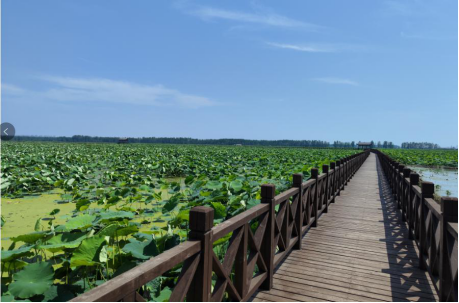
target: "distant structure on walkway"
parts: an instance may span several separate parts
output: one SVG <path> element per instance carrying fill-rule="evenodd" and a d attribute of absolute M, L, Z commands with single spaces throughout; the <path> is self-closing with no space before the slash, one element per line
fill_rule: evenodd
<path fill-rule="evenodd" d="M 364 150 L 372 148 L 372 143 L 370 142 L 359 142 L 357 145 L 359 150 L 360 149 L 364 149 Z"/>
<path fill-rule="evenodd" d="M 129 142 L 128 138 L 124 137 L 125 138 L 119 138 L 118 140 L 118 144 L 125 144 L 129 143 Z"/>

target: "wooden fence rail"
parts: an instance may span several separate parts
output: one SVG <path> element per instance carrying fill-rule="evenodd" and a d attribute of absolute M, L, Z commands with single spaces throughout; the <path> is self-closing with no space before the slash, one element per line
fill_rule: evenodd
<path fill-rule="evenodd" d="M 181 264 L 181 271 L 169 301 L 220 301 L 225 298 L 235 301 L 247 301 L 258 288 L 269 290 L 273 287 L 273 270 L 288 254 L 293 249 L 300 249 L 302 238 L 309 228 L 317 226 L 320 215 L 327 212 L 330 205 L 369 155 L 368 151 L 345 158 L 322 167 L 322 173 L 316 168 L 311 169 L 311 178 L 305 182 L 301 174 L 293 174 L 293 187 L 275 196 L 275 185 L 267 184 L 261 186 L 261 203 L 254 207 L 214 227 L 213 223 L 214 213 L 212 208 L 201 206 L 192 208 L 190 212 L 189 225 L 189 240 L 163 253 L 75 298 L 71 301 L 144 301 L 150 296 L 144 285 L 172 269 L 179 269 Z M 223 257 L 216 254 L 213 247 L 214 243 L 225 238 L 230 238 Z"/>
<path fill-rule="evenodd" d="M 431 182 L 422 181 L 419 185 L 419 175 L 403 165 L 397 162 L 378 150 L 373 150 L 378 156 L 384 172 L 392 189 L 392 193 L 403 218 L 407 223 L 409 230 L 409 237 L 415 240 L 419 251 L 419 267 L 428 271 L 441 301 L 458 301 L 458 198 L 442 197 L 440 205 L 433 199 L 435 185 Z"/>

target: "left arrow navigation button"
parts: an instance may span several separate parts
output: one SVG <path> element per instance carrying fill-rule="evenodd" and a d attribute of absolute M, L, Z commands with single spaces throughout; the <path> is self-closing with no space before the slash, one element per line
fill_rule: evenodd
<path fill-rule="evenodd" d="M 10 123 L 4 122 L 6 123 L 1 123 L 1 140 L 4 141 L 8 141 L 14 138 L 15 134 L 15 127 Z"/>

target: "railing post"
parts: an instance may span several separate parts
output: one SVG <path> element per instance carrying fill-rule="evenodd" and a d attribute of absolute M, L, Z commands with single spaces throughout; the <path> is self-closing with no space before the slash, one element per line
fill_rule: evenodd
<path fill-rule="evenodd" d="M 335 203 L 336 185 L 336 177 L 335 162 L 331 162 L 330 165 L 330 169 L 333 170 L 332 181 L 331 192 L 332 198 L 331 203 Z"/>
<path fill-rule="evenodd" d="M 344 159 L 343 157 L 344 174 L 344 184 L 343 188 L 344 190 L 344 186 L 348 185 L 347 184 L 348 179 L 349 175 L 349 162 L 347 157 L 345 157 Z"/>
<path fill-rule="evenodd" d="M 403 186 L 402 188 L 403 182 L 402 184 L 403 179 L 402 174 L 405 166 L 401 164 L 400 163 L 398 167 L 397 178 L 397 201 L 398 209 L 401 209 L 402 207 L 402 193 Z"/>
<path fill-rule="evenodd" d="M 409 200 L 408 209 L 409 207 L 408 216 L 409 235 L 409 239 L 411 239 L 411 240 L 415 238 L 414 233 L 414 220 L 415 222 L 414 213 L 414 207 L 413 202 L 415 198 L 415 193 L 413 189 L 413 186 L 418 186 L 419 184 L 419 176 L 417 173 L 411 172 L 410 175 L 410 189 Z"/>
<path fill-rule="evenodd" d="M 340 196 L 341 184 L 341 162 L 342 161 L 338 160 L 336 162 L 336 168 L 338 173 L 335 172 L 335 175 L 337 175 L 335 179 L 335 186 L 337 189 L 337 191 L 336 196 Z"/>
<path fill-rule="evenodd" d="M 408 210 L 409 198 L 409 193 L 410 189 L 408 184 L 406 183 L 406 179 L 410 177 L 411 170 L 408 168 L 404 168 L 403 171 L 402 190 L 402 220 L 403 222 L 407 221 L 408 217 Z"/>
<path fill-rule="evenodd" d="M 311 179 L 315 179 L 315 186 L 314 184 L 315 191 L 314 189 L 313 205 L 314 217 L 315 219 L 311 226 L 312 227 L 317 227 L 318 223 L 318 190 L 319 192 L 318 183 L 318 169 L 316 168 L 312 168 L 311 171 Z"/>
<path fill-rule="evenodd" d="M 397 171 L 399 163 L 395 162 L 394 161 L 392 168 L 392 185 L 393 197 L 396 202 L 397 202 Z"/>
<path fill-rule="evenodd" d="M 424 255 L 426 248 L 426 224 L 424 216 L 425 208 L 424 204 L 424 200 L 428 198 L 433 198 L 434 190 L 434 183 L 425 181 L 421 181 L 421 189 L 422 193 L 420 203 L 420 234 L 419 241 L 420 245 L 419 250 L 420 254 L 419 263 L 419 267 L 424 270 L 426 269 L 426 263 Z"/>
<path fill-rule="evenodd" d="M 267 269 L 267 276 L 266 280 L 262 283 L 260 287 L 265 290 L 269 290 L 273 287 L 274 259 L 274 255 L 276 247 L 274 241 L 274 231 L 275 209 L 275 186 L 272 184 L 265 184 L 261 186 L 261 202 L 269 205 L 268 217 L 268 221 L 266 229 L 263 238 L 261 248 L 261 253 L 262 257 L 265 262 Z"/>
<path fill-rule="evenodd" d="M 191 209 L 189 215 L 189 225 L 190 229 L 189 236 L 189 240 L 197 240 L 201 241 L 200 262 L 196 270 L 196 272 L 190 286 L 187 296 L 187 301 L 200 302 L 206 302 L 210 301 L 211 295 L 212 267 L 212 255 L 213 251 L 212 234 L 213 221 L 214 217 L 214 212 L 213 208 L 202 206 L 198 206 Z"/>
<path fill-rule="evenodd" d="M 301 249 L 302 245 L 301 246 L 302 239 L 303 213 L 303 189 L 302 191 L 303 175 L 301 174 L 294 174 L 293 177 L 293 187 L 298 188 L 299 192 L 298 197 L 298 202 L 296 214 L 295 219 L 295 224 L 297 228 L 298 234 L 298 238 L 297 242 L 294 246 L 293 248 L 296 249 Z"/>
<path fill-rule="evenodd" d="M 322 173 L 326 174 L 325 181 L 325 194 L 324 192 L 326 206 L 323 212 L 326 213 L 328 213 L 329 201 L 329 191 L 330 193 L 329 186 L 329 166 L 325 164 L 322 167 Z"/>
<path fill-rule="evenodd" d="M 441 197 L 441 209 L 442 211 L 440 237 L 440 271 L 439 275 L 440 279 L 439 293 L 439 301 L 443 302 L 448 300 L 448 294 L 447 290 L 452 289 L 454 281 L 451 278 L 451 269 L 452 268 L 448 267 L 449 262 L 445 262 L 450 256 L 447 247 L 447 222 L 458 223 L 458 198 L 446 197 Z"/>

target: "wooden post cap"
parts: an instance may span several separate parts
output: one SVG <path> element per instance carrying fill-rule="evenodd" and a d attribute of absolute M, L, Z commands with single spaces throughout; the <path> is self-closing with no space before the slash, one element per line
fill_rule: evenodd
<path fill-rule="evenodd" d="M 405 167 L 405 165 L 401 164 L 399 164 L 398 167 L 399 171 L 402 172 L 403 172 L 403 171 Z"/>
<path fill-rule="evenodd" d="M 410 177 L 411 169 L 407 168 L 404 168 L 403 170 L 403 174 L 404 178 L 408 178 Z"/>
<path fill-rule="evenodd" d="M 341 165 L 341 161 L 339 160 L 337 160 L 336 163 L 337 166 L 340 166 Z"/>
<path fill-rule="evenodd" d="M 419 174 L 415 173 L 416 172 L 411 172 L 410 175 L 410 184 L 413 185 L 418 185 L 419 183 Z"/>
<path fill-rule="evenodd" d="M 191 231 L 196 232 L 206 232 L 210 230 L 213 226 L 214 214 L 214 209 L 210 207 L 202 206 L 193 207 L 190 211 L 189 216 L 189 227 Z"/>
<path fill-rule="evenodd" d="M 294 187 L 298 187 L 301 186 L 301 185 L 303 181 L 303 174 L 300 174 L 296 173 L 298 174 L 293 174 L 293 185 Z"/>
<path fill-rule="evenodd" d="M 335 169 L 335 164 L 336 166 L 335 162 L 331 162 L 330 165 L 330 167 L 331 169 Z"/>
<path fill-rule="evenodd" d="M 435 188 L 434 183 L 427 181 L 422 181 L 421 184 L 422 194 L 424 195 L 428 195 L 430 196 L 434 194 Z"/>
<path fill-rule="evenodd" d="M 318 176 L 318 172 L 319 172 L 317 168 L 311 168 L 311 178 L 317 178 Z"/>
<path fill-rule="evenodd" d="M 443 215 L 447 222 L 458 222 L 458 198 L 454 197 L 441 197 L 441 208 Z"/>
<path fill-rule="evenodd" d="M 329 166 L 325 164 L 322 166 L 322 172 L 324 173 L 328 173 L 329 171 Z"/>
<path fill-rule="evenodd" d="M 273 199 L 275 196 L 275 185 L 271 184 L 263 184 L 261 187 L 261 197 L 267 199 Z"/>

